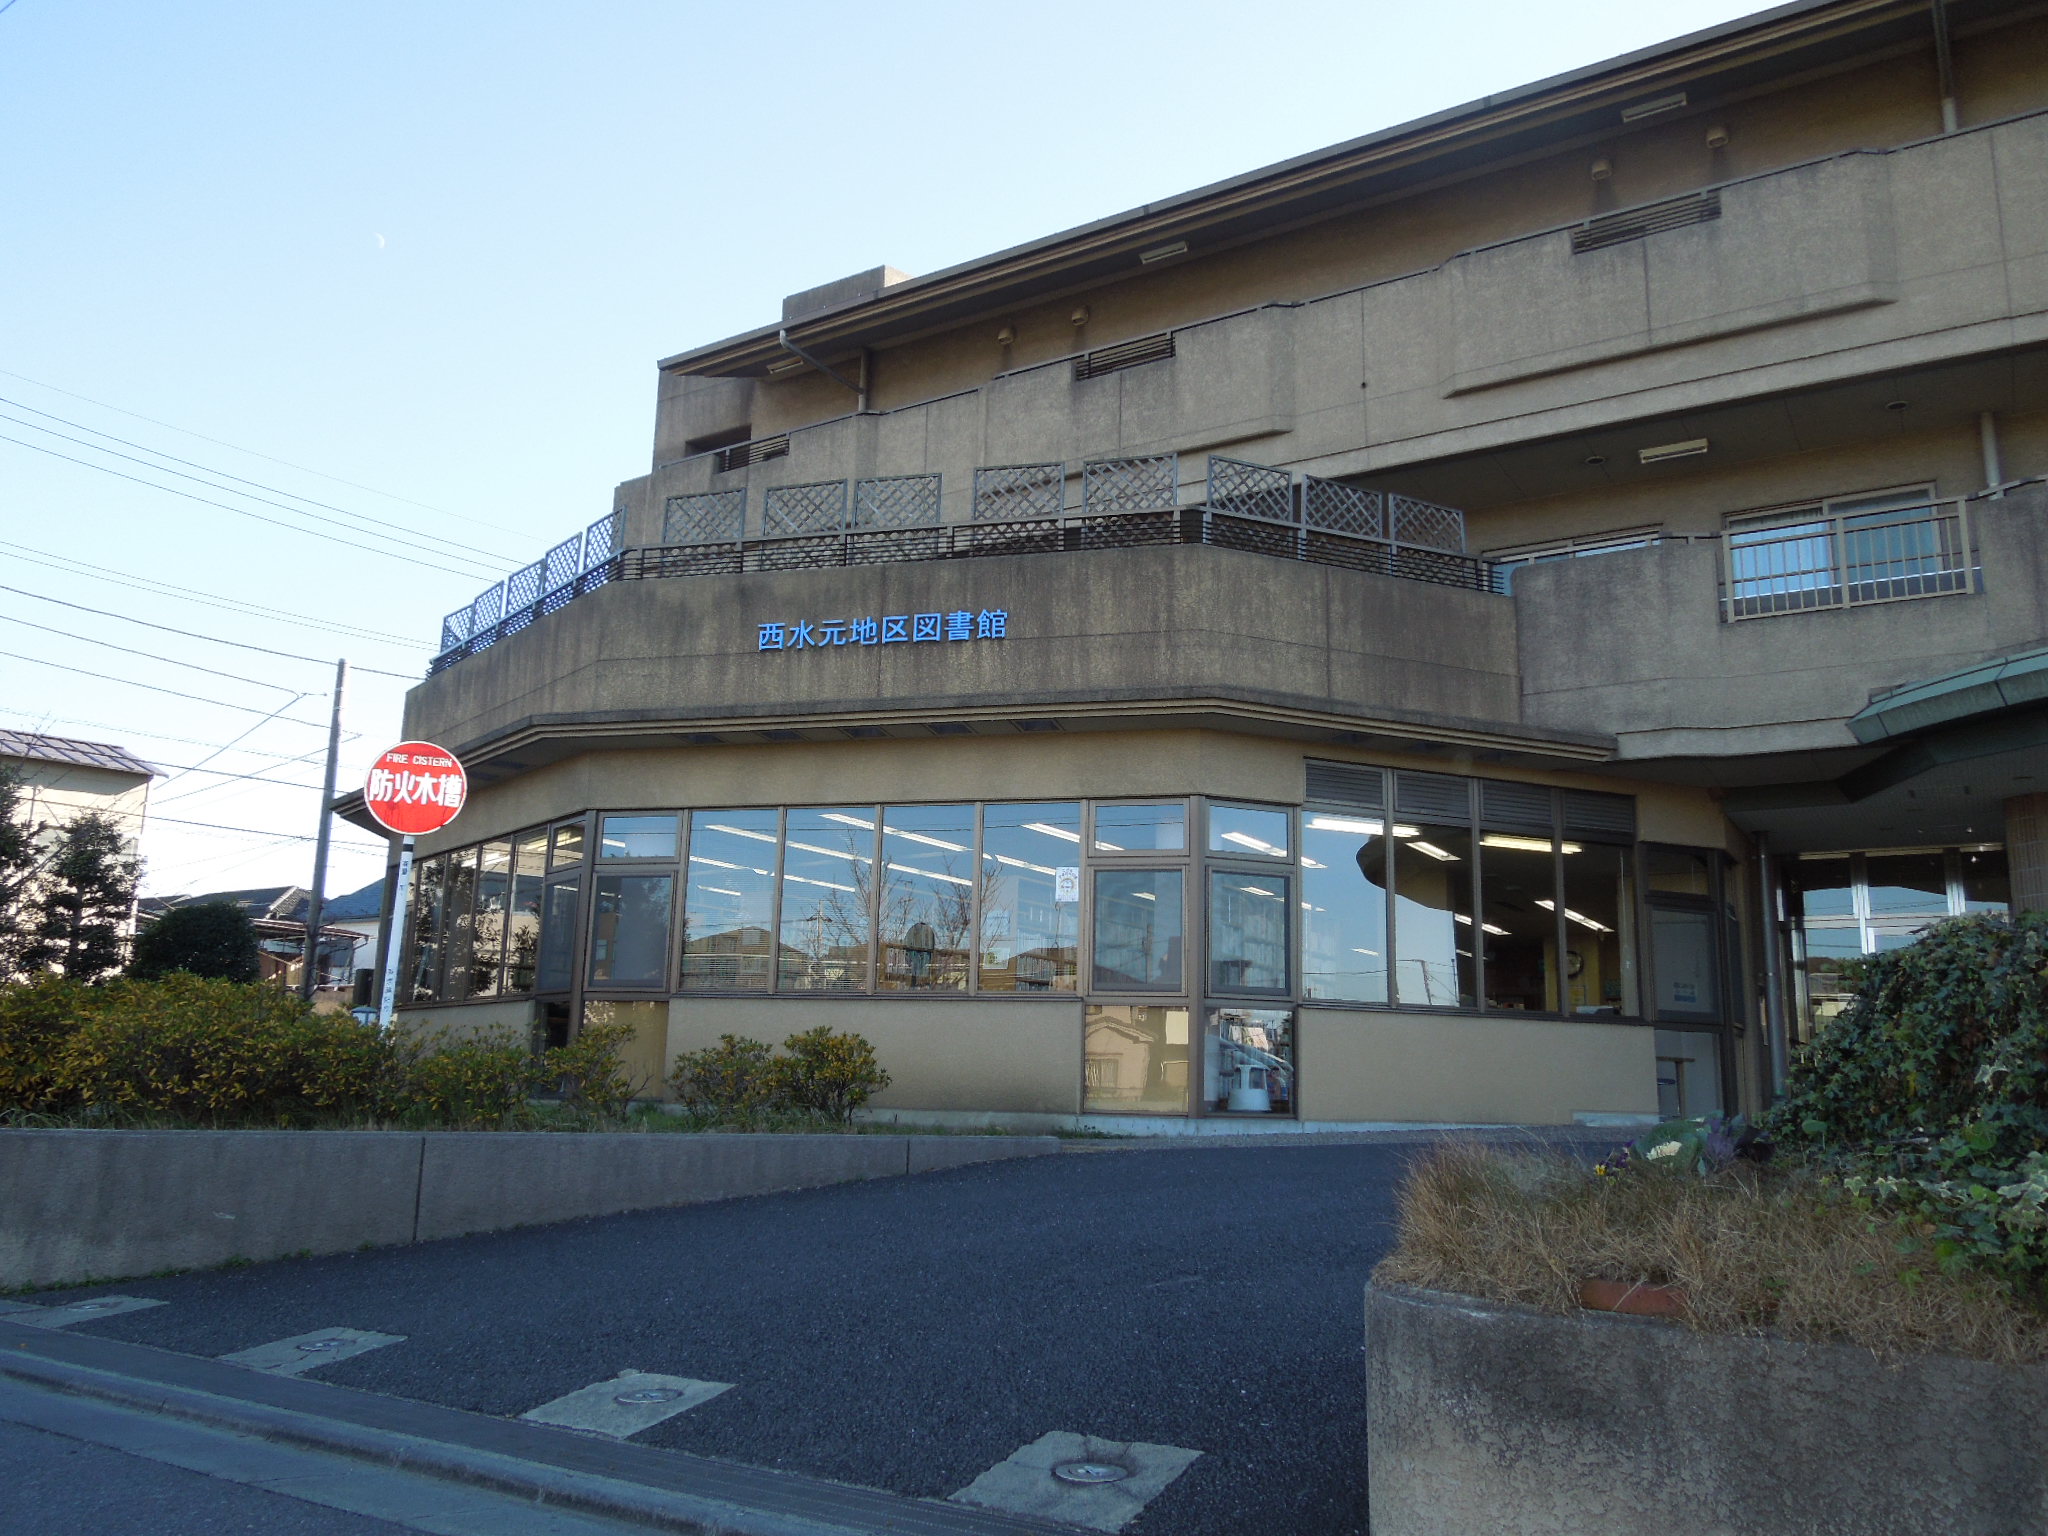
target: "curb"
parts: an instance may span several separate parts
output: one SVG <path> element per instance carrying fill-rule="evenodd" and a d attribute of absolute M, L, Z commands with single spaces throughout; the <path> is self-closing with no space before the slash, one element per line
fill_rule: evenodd
<path fill-rule="evenodd" d="M 324 1452 L 533 1501 L 537 1504 L 693 1536 L 1070 1536 L 1070 1527 L 655 1448 L 293 1378 L 270 1377 L 213 1361 L 96 1338 L 49 1334 L 0 1321 L 0 1376 L 26 1385 L 302 1449 Z M 520 1454 L 473 1443 L 480 1438 L 516 1444 Z M 423 1434 L 370 1420 L 411 1419 Z"/>

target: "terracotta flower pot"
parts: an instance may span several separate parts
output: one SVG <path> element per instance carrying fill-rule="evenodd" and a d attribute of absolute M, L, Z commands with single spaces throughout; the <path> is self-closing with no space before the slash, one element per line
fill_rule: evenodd
<path fill-rule="evenodd" d="M 1582 1308 L 1639 1316 L 1677 1318 L 1684 1316 L 1687 1309 L 1686 1293 L 1682 1287 L 1644 1282 L 1625 1282 L 1600 1279 L 1582 1280 L 1579 1290 L 1579 1301 Z"/>

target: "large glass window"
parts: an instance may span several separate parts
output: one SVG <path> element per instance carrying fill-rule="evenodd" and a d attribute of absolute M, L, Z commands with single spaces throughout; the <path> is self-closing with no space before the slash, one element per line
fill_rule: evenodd
<path fill-rule="evenodd" d="M 1216 993 L 1285 993 L 1288 988 L 1288 921 L 1291 881 L 1287 875 L 1268 871 L 1250 873 L 1219 869 L 1209 871 L 1209 987 Z"/>
<path fill-rule="evenodd" d="M 1383 822 L 1377 818 L 1311 810 L 1303 815 L 1301 834 L 1302 997 L 1309 999 L 1385 1003 L 1388 999 L 1386 848 Z"/>
<path fill-rule="evenodd" d="M 1564 846 L 1565 955 L 1564 962 L 1568 1013 L 1639 1016 L 1640 1009 L 1635 942 L 1630 850 L 1598 844 L 1577 845 L 1567 841 Z"/>
<path fill-rule="evenodd" d="M 692 814 L 684 902 L 681 987 L 764 992 L 770 987 L 774 926 L 774 886 L 780 814 L 774 809 L 698 811 Z"/>
<path fill-rule="evenodd" d="M 1396 999 L 1403 1006 L 1440 1007 L 1473 1007 L 1476 1002 L 1476 958 L 1472 911 L 1472 837 L 1469 829 L 1422 825 L 1413 837 L 1395 838 L 1395 887 Z"/>
<path fill-rule="evenodd" d="M 883 807 L 882 818 L 882 865 L 878 875 L 880 936 L 880 987 L 884 990 L 963 990 L 967 987 L 974 907 L 974 805 Z"/>
<path fill-rule="evenodd" d="M 1205 1039 L 1203 1091 L 1211 1112 L 1288 1115 L 1294 1113 L 1294 1012 L 1289 1009 L 1255 1008 L 1220 1008 L 1209 1010 Z"/>
<path fill-rule="evenodd" d="M 1715 1017 L 1721 1012 L 1714 935 L 1715 916 L 1711 911 L 1653 907 L 1650 916 L 1656 1011 L 1659 1017 Z"/>
<path fill-rule="evenodd" d="M 508 914 L 506 961 L 508 990 L 518 994 L 533 991 L 536 976 L 546 845 L 546 833 L 534 831 L 515 840 L 513 851 L 514 864 Z"/>
<path fill-rule="evenodd" d="M 1213 803 L 1209 808 L 1209 852 L 1240 857 L 1254 856 L 1275 859 L 1290 857 L 1289 814 L 1278 810 Z"/>
<path fill-rule="evenodd" d="M 477 849 L 473 847 L 448 857 L 446 868 L 445 968 L 440 995 L 444 1001 L 461 1001 L 472 995 L 474 972 L 473 903 L 475 898 Z"/>
<path fill-rule="evenodd" d="M 416 1002 L 432 1000 L 437 994 L 440 982 L 441 933 L 445 909 L 446 869 L 445 859 L 422 860 L 415 867 L 416 886 L 413 897 L 413 939 L 408 985 L 402 995 Z"/>
<path fill-rule="evenodd" d="M 599 850 L 601 858 L 672 859 L 676 853 L 678 816 L 674 814 L 636 814 L 632 815 L 606 815 L 601 820 Z"/>
<path fill-rule="evenodd" d="M 1961 905 L 1964 912 L 2007 911 L 2010 905 L 2010 884 L 2005 849 L 1995 847 L 1974 847 L 1961 849 L 1958 855 Z"/>
<path fill-rule="evenodd" d="M 1559 1011 L 1556 899 L 1557 878 L 1555 845 L 1550 838 L 1488 831 L 1480 839 L 1482 897 L 1479 916 L 1487 1008 L 1532 1011 Z M 1571 844 L 1574 854 L 1582 845 Z"/>
<path fill-rule="evenodd" d="M 550 868 L 556 870 L 580 863 L 582 858 L 584 839 L 584 828 L 581 821 L 562 824 L 553 829 Z"/>
<path fill-rule="evenodd" d="M 1137 804 L 1098 804 L 1094 809 L 1094 851 L 1099 854 L 1177 852 L 1186 850 L 1186 807 L 1182 801 Z"/>
<path fill-rule="evenodd" d="M 979 986 L 985 991 L 1037 993 L 1074 991 L 1077 985 L 1080 876 L 1081 807 L 1076 802 L 991 804 L 983 808 L 980 878 Z"/>
<path fill-rule="evenodd" d="M 479 997 L 497 995 L 502 987 L 507 920 L 511 898 L 513 851 L 510 841 L 495 841 L 481 846 L 474 901 L 471 995 Z"/>
<path fill-rule="evenodd" d="M 1089 1113 L 1143 1113 L 1186 1114 L 1189 1109 L 1189 1009 L 1176 1006 L 1093 1004 L 1085 1009 L 1083 1110 Z"/>
<path fill-rule="evenodd" d="M 1183 951 L 1183 873 L 1178 870 L 1103 869 L 1095 873 L 1093 917 L 1095 987 L 1107 990 L 1143 990 L 1177 992 L 1184 986 Z"/>
<path fill-rule="evenodd" d="M 873 807 L 789 810 L 786 819 L 780 930 L 779 989 L 787 991 L 838 992 L 867 990 L 871 947 L 870 902 L 873 893 L 877 821 Z"/>
<path fill-rule="evenodd" d="M 589 971 L 585 983 L 591 987 L 658 987 L 666 985 L 670 911 L 674 881 L 671 875 L 600 875 L 594 882 L 594 904 Z"/>
<path fill-rule="evenodd" d="M 554 882 L 547 887 L 540 937 L 536 990 L 542 992 L 566 991 L 571 985 L 579 907 L 579 881 L 571 879 Z"/>
<path fill-rule="evenodd" d="M 1899 853 L 1872 854 L 1867 857 L 1868 911 L 1872 918 L 1902 916 L 1944 917 L 1950 913 L 1944 855 L 1939 851 Z"/>

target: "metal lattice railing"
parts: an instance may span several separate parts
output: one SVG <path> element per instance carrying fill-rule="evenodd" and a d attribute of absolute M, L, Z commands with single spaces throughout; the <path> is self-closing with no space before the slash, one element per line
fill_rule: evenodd
<path fill-rule="evenodd" d="M 584 537 L 581 567 L 582 571 L 589 571 L 611 557 L 615 552 L 619 531 L 623 523 L 623 509 L 616 510 L 589 525 Z"/>
<path fill-rule="evenodd" d="M 853 527 L 857 529 L 909 529 L 936 526 L 941 518 L 941 476 L 937 473 L 862 479 L 855 483 Z"/>
<path fill-rule="evenodd" d="M 1082 468 L 1082 500 L 1084 513 L 1090 516 L 1158 511 L 1175 507 L 1178 497 L 1178 454 L 1171 453 L 1141 457 L 1090 460 Z"/>
<path fill-rule="evenodd" d="M 1303 489 L 1303 508 L 1305 522 L 1308 528 L 1364 538 L 1381 539 L 1386 537 L 1385 500 L 1381 493 L 1342 482 L 1304 476 Z"/>
<path fill-rule="evenodd" d="M 1065 509 L 1065 467 L 1063 463 L 1041 463 L 976 468 L 974 475 L 972 518 L 975 523 L 1010 522 L 1059 517 Z"/>
<path fill-rule="evenodd" d="M 763 531 L 768 538 L 840 531 L 847 526 L 847 486 L 844 480 L 838 481 L 779 486 L 767 490 L 764 496 Z"/>
<path fill-rule="evenodd" d="M 700 494 L 669 497 L 665 503 L 662 542 L 664 546 L 736 543 L 744 537 L 745 489 L 741 488 Z"/>
<path fill-rule="evenodd" d="M 1456 510 L 1396 494 L 1387 498 L 1392 525 L 1391 536 L 1394 543 L 1462 553 L 1465 548 L 1465 531 L 1463 514 Z"/>
<path fill-rule="evenodd" d="M 1290 523 L 1296 519 L 1292 472 L 1212 454 L 1208 459 L 1207 484 L 1207 504 L 1213 512 Z"/>
<path fill-rule="evenodd" d="M 580 533 L 549 550 L 543 561 L 542 595 L 544 600 L 570 582 L 579 574 L 582 566 L 581 555 L 583 538 Z"/>

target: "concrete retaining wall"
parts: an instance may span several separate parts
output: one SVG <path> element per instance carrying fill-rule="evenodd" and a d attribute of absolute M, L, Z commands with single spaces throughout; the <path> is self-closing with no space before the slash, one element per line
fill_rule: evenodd
<path fill-rule="evenodd" d="M 0 1130 L 0 1288 L 108 1279 L 305 1252 L 326 1253 L 909 1173 L 1058 1150 L 1053 1137 L 836 1135 L 696 1135 L 680 1133 L 484 1133 Z"/>
<path fill-rule="evenodd" d="M 1675 1531 L 1852 1536 L 2004 1536 L 2048 1530 L 2048 1370 L 1920 1355 L 1889 1364 L 1857 1348 L 1694 1332 L 1673 1324 L 1593 1313 L 1566 1316 L 1404 1287 L 1369 1287 L 1367 1292 L 1369 1513 L 1374 1536 L 1666 1536 Z"/>

